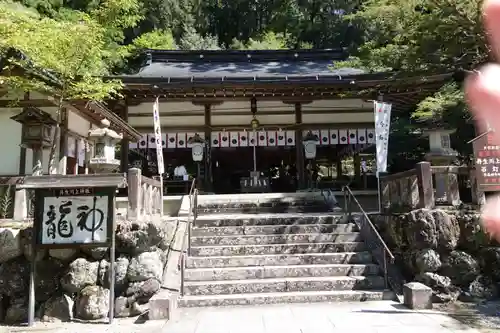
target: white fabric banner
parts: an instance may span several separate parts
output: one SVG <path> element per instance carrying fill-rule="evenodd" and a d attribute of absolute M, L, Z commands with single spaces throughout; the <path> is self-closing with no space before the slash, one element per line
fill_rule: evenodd
<path fill-rule="evenodd" d="M 164 166 L 163 151 L 162 140 L 160 120 L 159 109 L 159 100 L 157 97 L 153 106 L 153 119 L 154 131 L 156 143 L 157 160 L 158 174 L 161 176 L 164 172 Z"/>
<path fill-rule="evenodd" d="M 392 104 L 374 101 L 375 134 L 376 140 L 376 147 L 377 169 L 377 175 L 381 172 L 387 172 L 387 164 L 388 148 L 391 116 L 391 112 Z"/>

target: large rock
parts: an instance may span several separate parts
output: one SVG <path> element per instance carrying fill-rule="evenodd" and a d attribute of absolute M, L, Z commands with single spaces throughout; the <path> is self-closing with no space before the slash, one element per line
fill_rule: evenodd
<path fill-rule="evenodd" d="M 115 260 L 115 292 L 120 293 L 126 289 L 127 285 L 127 273 L 129 264 L 129 260 L 126 256 L 121 256 Z M 99 284 L 109 289 L 110 282 L 109 275 L 109 269 L 110 265 L 109 262 L 103 259 L 99 264 L 99 275 L 98 280 Z"/>
<path fill-rule="evenodd" d="M 6 228 L 0 228 L 0 263 L 3 263 L 22 255 L 23 254 L 23 250 L 21 242 L 21 238 L 20 229 Z"/>
<path fill-rule="evenodd" d="M 75 302 L 75 311 L 76 317 L 86 320 L 92 320 L 104 318 L 108 316 L 109 312 L 109 290 L 104 288 L 100 286 L 86 286 L 79 294 Z"/>
<path fill-rule="evenodd" d="M 465 212 L 456 216 L 460 226 L 460 241 L 459 239 L 460 248 L 473 253 L 477 253 L 477 251 L 491 243 L 489 236 L 485 232 L 480 219 L 480 214 L 476 212 Z"/>
<path fill-rule="evenodd" d="M 73 249 L 67 248 L 69 249 L 50 249 L 49 251 L 49 255 L 54 258 L 58 259 L 62 261 L 66 261 L 67 262 L 73 260 L 77 255 L 79 251 L 77 249 Z"/>
<path fill-rule="evenodd" d="M 442 267 L 441 272 L 442 274 L 451 278 L 452 283 L 463 287 L 467 287 L 480 273 L 480 269 L 478 261 L 471 256 L 467 253 L 462 251 L 452 251 L 448 256 L 444 258 Z"/>
<path fill-rule="evenodd" d="M 95 260 L 100 260 L 104 258 L 108 253 L 109 249 L 105 247 L 82 247 L 81 250 L 84 253 L 88 255 Z"/>
<path fill-rule="evenodd" d="M 148 221 L 131 222 L 127 221 L 121 222 L 118 225 L 116 234 L 117 248 L 119 252 L 126 253 L 133 255 L 139 254 L 143 252 L 149 252 L 155 250 L 156 247 L 166 250 L 168 245 L 164 242 L 167 237 L 167 228 L 165 223 L 159 218 L 155 218 Z"/>
<path fill-rule="evenodd" d="M 121 296 L 120 296 L 115 299 L 114 308 L 114 313 L 115 317 L 120 318 L 129 317 L 131 314 L 131 309 L 129 305 L 127 297 Z"/>
<path fill-rule="evenodd" d="M 484 273 L 489 276 L 493 278 L 496 282 L 500 282 L 500 248 L 496 247 L 489 247 L 482 250 L 479 255 L 481 266 Z"/>
<path fill-rule="evenodd" d="M 444 303 L 453 302 L 457 299 L 460 294 L 459 289 L 453 285 L 450 278 L 445 276 L 442 276 L 435 273 L 427 272 L 417 276 L 416 281 L 420 282 L 433 289 L 433 295 L 432 300 L 436 303 Z"/>
<path fill-rule="evenodd" d="M 13 302 L 9 306 L 6 311 L 4 322 L 9 325 L 22 323 L 27 321 L 28 317 L 28 308 L 27 303 L 25 299 L 18 299 Z"/>
<path fill-rule="evenodd" d="M 160 289 L 161 285 L 159 281 L 155 279 L 149 279 L 142 282 L 137 282 L 131 283 L 127 289 L 125 294 L 128 298 L 128 303 L 131 304 L 135 302 L 142 304 L 147 303 L 151 297 L 155 295 L 158 291 Z"/>
<path fill-rule="evenodd" d="M 404 230 L 407 224 L 407 214 L 397 214 L 399 215 L 394 215 L 389 218 L 383 219 L 386 224 L 383 230 L 385 230 L 384 235 L 384 240 L 387 240 L 387 243 L 392 244 L 394 248 L 399 249 L 403 249 L 407 247 L 407 243 Z"/>
<path fill-rule="evenodd" d="M 75 293 L 78 292 L 87 286 L 97 284 L 98 274 L 99 262 L 91 262 L 83 258 L 78 258 L 71 262 L 65 275 L 61 279 L 61 285 L 64 290 L 71 293 Z"/>
<path fill-rule="evenodd" d="M 52 321 L 56 320 L 61 321 L 71 321 L 73 318 L 73 312 L 74 302 L 70 296 L 62 294 L 64 295 L 54 296 L 45 302 L 43 309 L 43 321 Z"/>
<path fill-rule="evenodd" d="M 144 252 L 132 258 L 129 265 L 127 273 L 128 280 L 132 282 L 143 281 L 153 278 L 161 281 L 162 279 L 164 265 L 163 263 L 163 259 L 159 250 L 154 252 Z"/>
<path fill-rule="evenodd" d="M 60 261 L 56 259 L 49 257 L 37 263 L 36 270 L 36 282 L 36 302 L 45 301 L 49 299 L 54 293 L 60 289 L 60 280 L 65 271 L 65 265 Z"/>
<path fill-rule="evenodd" d="M 24 255 L 27 260 L 31 261 L 33 254 L 33 228 L 24 228 L 26 229 L 22 229 L 20 233 L 21 237 L 21 244 L 23 252 Z M 38 261 L 42 260 L 46 255 L 48 250 L 44 249 L 37 249 L 36 251 L 35 260 Z"/>
<path fill-rule="evenodd" d="M 415 264 L 418 269 L 419 273 L 430 272 L 436 272 L 440 269 L 442 264 L 440 258 L 439 254 L 434 250 L 430 249 L 426 249 L 417 252 L 415 258 Z"/>
<path fill-rule="evenodd" d="M 4 263 L 0 265 L 0 294 L 6 295 L 12 297 L 18 294 L 25 293 L 28 289 L 28 282 L 30 270 L 30 265 L 28 261 L 22 256 Z"/>
<path fill-rule="evenodd" d="M 469 285 L 468 291 L 471 297 L 478 299 L 483 299 L 490 300 L 495 299 L 498 295 L 498 289 L 494 282 L 491 279 L 491 278 L 480 275 Z"/>
<path fill-rule="evenodd" d="M 457 219 L 453 216 L 441 210 L 418 209 L 407 214 L 406 219 L 407 224 L 404 229 L 408 243 L 410 247 L 417 250 L 429 248 L 439 250 L 452 250 L 456 248 L 460 234 L 460 230 Z"/>

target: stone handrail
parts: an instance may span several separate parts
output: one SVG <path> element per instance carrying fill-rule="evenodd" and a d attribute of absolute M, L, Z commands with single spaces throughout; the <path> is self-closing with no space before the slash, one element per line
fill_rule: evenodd
<path fill-rule="evenodd" d="M 396 206 L 400 206 L 413 209 L 418 208 L 425 208 L 432 209 L 438 204 L 451 206 L 460 204 L 460 198 L 458 182 L 458 175 L 465 176 L 470 180 L 472 204 L 482 204 L 484 195 L 477 190 L 477 185 L 475 179 L 475 171 L 473 167 L 455 166 L 433 166 L 428 162 L 421 162 L 416 164 L 415 168 L 407 171 L 389 175 L 381 175 L 380 180 L 381 200 L 382 208 L 385 209 Z"/>
<path fill-rule="evenodd" d="M 127 178 L 128 182 L 128 202 L 127 219 L 132 220 L 139 220 L 146 216 L 150 216 L 160 214 L 163 202 L 160 189 L 161 185 L 160 181 L 159 181 L 143 176 L 141 169 L 136 168 L 129 169 Z"/>

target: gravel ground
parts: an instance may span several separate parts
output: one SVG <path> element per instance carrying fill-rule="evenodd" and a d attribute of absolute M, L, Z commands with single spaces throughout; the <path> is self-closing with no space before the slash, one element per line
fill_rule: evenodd
<path fill-rule="evenodd" d="M 465 303 L 456 301 L 458 302 L 450 304 L 434 304 L 434 309 L 439 311 L 446 312 L 453 318 L 471 327 L 479 330 L 483 333 L 487 333 L 500 332 L 500 301 L 476 303 Z"/>

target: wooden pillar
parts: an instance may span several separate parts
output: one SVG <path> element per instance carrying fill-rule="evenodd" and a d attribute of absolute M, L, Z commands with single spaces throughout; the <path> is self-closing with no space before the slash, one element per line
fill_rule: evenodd
<path fill-rule="evenodd" d="M 61 111 L 61 119 L 62 121 L 60 125 L 60 133 L 59 152 L 58 157 L 59 155 L 59 160 L 57 161 L 58 167 L 58 174 L 66 175 L 67 171 L 67 166 L 68 144 L 68 111 L 65 107 Z"/>
<path fill-rule="evenodd" d="M 299 189 L 305 189 L 305 176 L 304 155 L 303 142 L 302 128 L 301 124 L 302 124 L 302 103 L 295 103 L 295 127 L 296 125 L 295 133 L 296 155 L 296 163 L 298 186 Z"/>
<path fill-rule="evenodd" d="M 204 170 L 204 188 L 205 192 L 212 192 L 213 190 L 212 159 L 211 160 L 212 155 L 211 144 L 211 132 L 212 134 L 211 125 L 211 104 L 204 104 L 204 133 L 206 145 L 206 150 L 204 160 L 204 165 L 205 163 Z"/>
<path fill-rule="evenodd" d="M 355 153 L 353 163 L 354 161 L 355 180 L 356 185 L 360 188 L 362 187 L 361 182 L 361 157 L 359 153 Z"/>
<path fill-rule="evenodd" d="M 122 173 L 126 173 L 128 171 L 129 159 L 129 145 L 130 141 L 129 139 L 124 137 L 121 142 L 121 158 L 120 156 L 121 164 L 120 169 Z M 125 104 L 121 106 L 120 114 L 121 118 L 126 122 L 128 122 L 128 107 L 127 100 L 125 100 L 124 103 Z"/>

